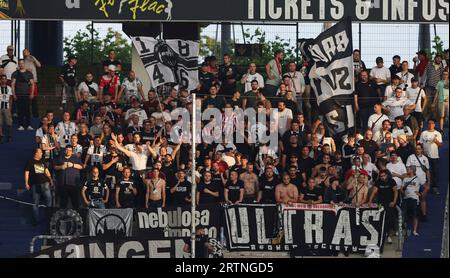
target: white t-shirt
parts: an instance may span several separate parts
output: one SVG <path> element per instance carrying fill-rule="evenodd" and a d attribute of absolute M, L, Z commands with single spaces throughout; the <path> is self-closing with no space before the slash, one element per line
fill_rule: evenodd
<path fill-rule="evenodd" d="M 400 157 L 398 162 L 394 164 L 390 162 L 386 165 L 387 170 L 388 170 L 392 173 L 397 173 L 395 174 L 403 175 L 407 173 L 405 165 L 403 162 L 402 163 Z M 397 177 L 393 177 L 393 178 L 397 185 L 397 188 L 400 189 L 403 184 L 403 182 L 401 178 Z"/>
<path fill-rule="evenodd" d="M 370 177 L 371 177 L 368 183 L 369 188 L 371 188 L 373 185 L 374 181 L 372 177 L 374 172 L 377 173 L 379 172 L 377 167 L 372 163 L 370 162 L 366 165 L 362 165 L 364 170 L 366 170 L 369 176 Z"/>
<path fill-rule="evenodd" d="M 42 139 L 44 136 L 43 130 L 41 126 L 40 128 L 39 128 L 36 130 L 35 137 L 39 137 L 42 141 Z"/>
<path fill-rule="evenodd" d="M 55 131 L 58 136 L 58 143 L 59 141 L 61 147 L 64 148 L 68 145 L 70 144 L 70 137 L 78 132 L 78 128 L 74 122 L 67 123 L 61 122 L 59 122 L 56 127 Z"/>
<path fill-rule="evenodd" d="M 404 126 L 403 128 L 397 129 L 399 128 L 394 128 L 392 132 L 392 137 L 395 139 L 397 139 L 398 136 L 403 134 L 407 136 L 412 136 L 413 134 L 409 126 Z"/>
<path fill-rule="evenodd" d="M 142 153 L 132 152 L 131 151 L 130 161 L 133 170 L 138 171 L 145 170 L 146 168 L 148 157 L 148 151 L 146 147 L 144 145 Z"/>
<path fill-rule="evenodd" d="M 415 77 L 414 76 L 412 73 L 408 72 L 406 74 L 401 72 L 397 73 L 396 75 L 404 82 L 398 86 L 403 89 L 405 88 L 405 83 L 410 89 L 411 85 L 411 79 Z"/>
<path fill-rule="evenodd" d="M 252 90 L 251 86 L 251 82 L 254 80 L 257 80 L 259 88 L 263 88 L 264 86 L 264 79 L 261 74 L 257 73 L 253 74 L 246 74 L 245 83 L 245 92 L 251 91 Z"/>
<path fill-rule="evenodd" d="M 106 155 L 107 151 L 106 147 L 103 145 L 100 146 L 96 152 L 96 147 L 93 145 L 88 148 L 87 154 L 91 156 L 91 157 L 90 161 L 91 165 L 95 165 L 102 164 L 103 162 L 103 157 Z"/>
<path fill-rule="evenodd" d="M 389 117 L 387 115 L 383 114 L 379 115 L 377 114 L 373 114 L 369 117 L 368 122 L 368 126 L 370 129 L 371 127 L 373 132 L 379 131 L 382 127 L 382 125 L 383 121 L 388 120 L 389 120 Z M 372 127 L 373 125 L 373 129 Z"/>
<path fill-rule="evenodd" d="M 91 88 L 97 92 L 97 96 L 98 94 L 99 87 L 97 83 L 93 82 L 92 84 L 88 85 L 87 86 L 86 82 L 81 82 L 78 88 L 79 92 L 85 92 L 89 93 L 90 97 L 94 97 L 91 93 L 89 88 Z"/>
<path fill-rule="evenodd" d="M 385 67 L 380 68 L 376 67 L 375 67 L 371 69 L 370 76 L 373 78 L 377 78 L 381 79 L 386 80 L 389 82 L 391 75 L 390 71 Z M 379 85 L 385 84 L 380 82 L 378 84 Z"/>
<path fill-rule="evenodd" d="M 408 87 L 406 91 L 406 94 L 408 99 L 411 103 L 412 104 L 416 104 L 415 113 L 416 112 L 422 113 L 422 99 L 425 98 L 426 95 L 424 90 L 418 87 L 414 89 Z M 417 97 L 420 91 L 420 95 L 418 99 L 417 99 Z M 417 100 L 417 103 L 416 103 L 416 98 Z"/>
<path fill-rule="evenodd" d="M 387 86 L 385 90 L 385 94 L 386 100 L 388 100 L 392 98 L 395 98 L 394 94 L 396 87 L 397 86 L 390 85 L 388 86 Z M 402 95 L 401 96 L 402 98 L 406 98 L 406 92 L 404 91 L 402 91 Z"/>
<path fill-rule="evenodd" d="M 132 81 L 131 81 L 127 78 L 126 78 L 123 83 L 122 86 L 124 89 L 125 97 L 127 102 L 129 102 L 131 96 L 135 96 L 136 97 L 140 100 L 142 101 L 142 98 L 138 90 L 139 87 L 142 87 L 142 82 L 137 78 L 136 78 Z"/>
<path fill-rule="evenodd" d="M 389 119 L 392 122 L 394 122 L 396 117 L 401 116 L 405 113 L 403 113 L 403 108 L 406 106 L 411 104 L 409 100 L 405 98 L 401 98 L 397 100 L 396 98 L 391 98 L 383 102 L 383 106 L 390 108 Z"/>
<path fill-rule="evenodd" d="M 439 150 L 437 145 L 438 144 L 434 143 L 435 138 L 438 142 L 442 143 L 442 137 L 441 133 L 435 130 L 433 132 L 427 131 L 422 132 L 421 136 L 420 137 L 420 142 L 423 143 L 424 149 L 424 153 L 430 158 L 434 159 L 438 159 L 439 157 Z"/>
<path fill-rule="evenodd" d="M 161 112 L 163 113 L 159 112 L 155 112 L 150 115 L 155 118 L 156 124 L 156 125 L 160 126 L 160 127 L 164 125 L 165 122 L 167 122 L 171 121 L 171 115 L 169 112 L 165 111 Z"/>
<path fill-rule="evenodd" d="M 302 73 L 298 71 L 294 72 L 288 72 L 288 73 L 284 75 L 290 76 L 289 83 L 290 90 L 292 90 L 294 98 L 296 98 L 299 94 L 304 92 L 305 90 L 305 81 Z"/>
<path fill-rule="evenodd" d="M 0 90 L 0 109 L 11 109 L 10 104 L 11 96 L 13 95 L 12 92 L 12 88 L 9 86 L 5 86 L 7 87 L 1 87 Z M 1 122 L 0 124 L 2 124 Z"/>
<path fill-rule="evenodd" d="M 12 61 L 8 62 L 8 63 L 4 68 L 4 73 L 7 77 L 8 80 L 11 80 L 11 77 L 14 72 L 18 69 L 18 61 L 16 57 L 13 57 Z M 0 57 L 2 66 L 3 65 L 7 62 L 6 61 L 10 60 L 9 56 L 6 54 Z"/>
<path fill-rule="evenodd" d="M 147 116 L 147 114 L 144 109 L 140 108 L 134 109 L 136 108 L 131 108 L 127 110 L 125 116 L 125 120 L 128 121 L 131 115 L 135 114 L 136 115 L 139 117 L 139 121 L 138 125 L 141 126 L 143 125 L 143 121 L 148 119 Z M 128 125 L 130 126 L 133 124 L 131 123 Z"/>
<path fill-rule="evenodd" d="M 403 182 L 404 183 L 403 187 L 407 187 L 404 190 L 404 199 L 413 199 L 417 201 L 417 204 L 419 204 L 419 196 L 416 194 L 421 191 L 420 190 L 421 186 L 422 186 L 426 183 L 426 179 L 417 175 L 416 176 L 410 177 L 406 177 Z"/>
<path fill-rule="evenodd" d="M 275 114 L 275 120 L 278 124 L 278 130 L 280 135 L 282 135 L 289 129 L 287 120 L 288 122 L 289 118 L 291 121 L 293 118 L 293 114 L 291 109 L 287 108 L 285 108 L 282 112 L 278 111 L 279 112 Z"/>
<path fill-rule="evenodd" d="M 426 179 L 426 174 L 422 169 L 421 164 L 427 168 L 428 169 L 430 169 L 429 161 L 427 157 L 425 155 L 417 156 L 414 154 L 413 154 L 408 157 L 406 164 L 407 167 L 412 165 L 416 166 L 416 175 L 421 177 L 425 177 Z M 417 158 L 417 157 L 420 159 L 420 163 L 419 160 Z"/>

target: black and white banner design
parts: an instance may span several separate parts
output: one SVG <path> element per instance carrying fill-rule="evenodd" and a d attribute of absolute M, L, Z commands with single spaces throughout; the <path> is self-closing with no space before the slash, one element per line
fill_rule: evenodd
<path fill-rule="evenodd" d="M 84 237 L 77 238 L 41 251 L 26 257 L 39 258 L 189 258 L 191 255 L 183 251 L 185 244 L 184 239 L 160 240 L 153 240 L 141 238 L 114 238 L 106 239 L 95 237 Z"/>
<path fill-rule="evenodd" d="M 191 236 L 191 224 L 193 219 L 197 227 L 204 228 L 205 234 L 210 238 L 217 239 L 223 222 L 223 210 L 221 204 L 213 204 L 211 205 L 202 205 L 197 207 L 194 218 L 192 218 L 191 207 L 184 207 L 150 208 L 148 209 L 136 210 L 137 215 L 136 220 L 137 224 L 135 228 L 135 235 L 142 237 L 144 236 L 148 238 L 155 239 L 188 238 Z"/>
<path fill-rule="evenodd" d="M 198 84 L 198 66 L 199 44 L 198 42 L 174 39 L 168 40 L 160 40 L 150 37 L 131 37 L 132 41 L 150 77 L 151 83 L 154 88 L 167 83 L 176 83 L 191 90 L 195 89 Z"/>
<path fill-rule="evenodd" d="M 88 215 L 89 229 L 89 236 L 108 237 L 132 237 L 133 215 L 133 209 L 89 209 Z"/>
<path fill-rule="evenodd" d="M 236 250 L 256 251 L 260 250 L 271 251 L 288 251 L 297 248 L 305 248 L 311 250 L 346 251 L 358 253 L 363 252 L 369 247 L 374 246 L 381 247 L 383 243 L 384 222 L 385 214 L 383 208 L 357 208 L 345 206 L 341 207 L 332 205 L 302 206 L 284 207 L 281 211 L 276 205 L 235 205 L 225 208 L 226 230 L 228 250 Z M 278 235 L 282 235 L 280 243 L 275 241 Z"/>
<path fill-rule="evenodd" d="M 315 40 L 299 40 L 299 46 L 303 54 L 308 55 L 307 59 L 313 62 L 309 75 L 311 81 L 311 85 L 315 93 L 320 113 L 325 117 L 328 128 L 332 135 L 338 135 L 344 132 L 348 129 L 354 127 L 353 99 L 352 96 L 354 89 L 354 78 L 352 53 L 353 49 L 352 42 L 352 26 L 351 17 L 336 24 L 322 33 Z"/>

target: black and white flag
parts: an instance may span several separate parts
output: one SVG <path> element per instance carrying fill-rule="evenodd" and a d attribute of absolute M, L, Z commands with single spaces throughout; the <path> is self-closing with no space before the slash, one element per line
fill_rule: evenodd
<path fill-rule="evenodd" d="M 150 77 L 151 83 L 154 88 L 167 83 L 176 83 L 193 91 L 198 86 L 198 65 L 199 43 L 192 41 L 175 39 L 167 40 L 160 40 L 150 37 L 131 37 L 132 41 Z"/>
<path fill-rule="evenodd" d="M 89 235 L 99 237 L 128 237 L 132 236 L 133 213 L 133 209 L 89 209 L 88 217 L 89 229 Z"/>
<path fill-rule="evenodd" d="M 354 81 L 352 50 L 353 52 L 352 39 L 352 25 L 351 18 L 347 18 L 323 32 L 315 40 L 299 40 L 298 45 L 306 59 L 310 61 L 311 65 L 309 73 L 309 77 L 311 81 L 311 85 L 316 95 L 319 110 L 326 120 L 326 123 L 332 135 L 339 135 L 343 133 L 348 129 L 354 127 L 353 99 L 352 94 L 354 90 Z"/>

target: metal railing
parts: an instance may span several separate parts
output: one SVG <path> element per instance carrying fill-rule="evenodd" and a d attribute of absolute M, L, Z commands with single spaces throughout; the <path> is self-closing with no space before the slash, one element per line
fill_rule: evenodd
<path fill-rule="evenodd" d="M 33 237 L 30 243 L 30 254 L 33 254 L 34 252 L 34 248 L 36 240 L 40 239 L 43 240 L 56 240 L 67 241 L 72 239 L 76 237 L 72 236 L 62 236 L 44 235 L 38 235 Z"/>

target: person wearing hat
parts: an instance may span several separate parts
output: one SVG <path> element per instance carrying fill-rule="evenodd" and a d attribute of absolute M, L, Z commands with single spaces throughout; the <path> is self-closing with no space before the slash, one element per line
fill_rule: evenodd
<path fill-rule="evenodd" d="M 14 46 L 10 45 L 8 46 L 7 47 L 7 54 L 4 55 L 0 57 L 1 63 L 2 69 L 3 67 L 3 72 L 7 77 L 8 81 L 8 85 L 11 85 L 11 77 L 12 73 L 16 71 L 18 68 L 18 60 L 16 56 L 15 58 L 14 51 Z"/>
<path fill-rule="evenodd" d="M 108 65 L 108 72 L 102 76 L 99 87 L 99 92 L 102 94 L 107 91 L 111 94 L 111 97 L 114 102 L 117 102 L 118 92 L 120 84 L 120 80 L 119 75 L 116 74 L 116 66 L 112 65 Z"/>
<path fill-rule="evenodd" d="M 77 80 L 76 76 L 77 72 L 76 66 L 77 62 L 77 57 L 74 55 L 69 55 L 67 59 L 67 63 L 62 67 L 60 72 L 59 79 L 63 85 L 62 96 L 62 107 L 64 111 L 67 110 L 67 103 L 71 97 L 76 97 L 75 91 L 76 93 Z M 77 103 L 80 100 L 75 99 Z"/>
<path fill-rule="evenodd" d="M 399 85 L 404 91 L 408 88 L 412 86 L 411 81 L 414 77 L 414 75 L 413 74 L 409 72 L 409 65 L 408 61 L 403 61 L 401 64 L 401 71 L 396 74 L 396 76 L 400 78 L 400 85 Z"/>
<path fill-rule="evenodd" d="M 377 84 L 377 88 L 378 94 L 381 98 L 383 92 L 385 92 L 386 87 L 391 81 L 391 74 L 389 70 L 384 66 L 384 62 L 382 57 L 377 57 L 376 60 L 376 67 L 373 67 L 370 72 L 370 79 L 374 81 Z"/>

